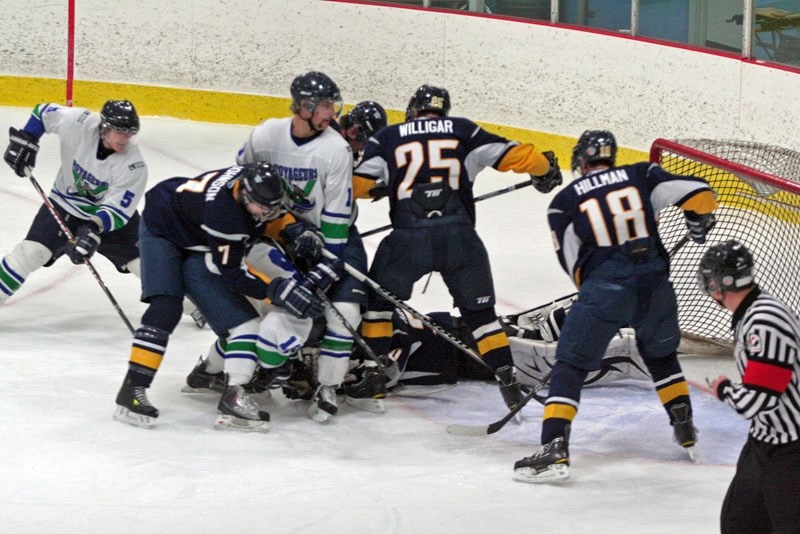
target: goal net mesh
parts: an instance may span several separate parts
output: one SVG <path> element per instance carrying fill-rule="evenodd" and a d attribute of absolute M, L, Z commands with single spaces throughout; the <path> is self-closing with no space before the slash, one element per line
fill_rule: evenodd
<path fill-rule="evenodd" d="M 679 321 L 684 341 L 726 346 L 732 342 L 730 313 L 721 309 L 709 298 L 700 292 L 696 284 L 697 265 L 706 249 L 713 244 L 730 239 L 735 239 L 745 244 L 754 255 L 756 280 L 764 290 L 782 299 L 797 313 L 800 308 L 800 287 L 795 277 L 800 270 L 800 152 L 752 142 L 700 139 L 670 141 L 659 138 L 652 144 L 650 158 L 670 173 L 703 177 L 715 191 L 719 206 L 716 226 L 710 231 L 705 246 L 690 241 L 677 252 L 671 262 L 671 277 L 678 299 Z M 687 231 L 682 210 L 670 206 L 661 212 L 659 227 L 664 246 L 669 250 L 685 236 Z"/>

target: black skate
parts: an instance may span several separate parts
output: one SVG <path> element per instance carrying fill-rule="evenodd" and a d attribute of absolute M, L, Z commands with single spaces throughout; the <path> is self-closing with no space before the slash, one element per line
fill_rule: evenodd
<path fill-rule="evenodd" d="M 317 385 L 313 370 L 310 366 L 300 360 L 293 362 L 293 368 L 291 376 L 282 385 L 282 392 L 287 399 L 298 400 L 310 400 L 313 398 Z"/>
<path fill-rule="evenodd" d="M 269 412 L 260 410 L 258 405 L 242 385 L 226 386 L 218 405 L 218 416 L 214 427 L 218 429 L 234 429 L 244 431 L 267 431 L 270 418 Z"/>
<path fill-rule="evenodd" d="M 307 412 L 308 417 L 316 422 L 321 423 L 325 422 L 337 413 L 338 409 L 335 388 L 331 386 L 319 385 L 315 393 L 310 406 Z"/>
<path fill-rule="evenodd" d="M 281 366 L 272 368 L 267 368 L 259 365 L 250 382 L 243 386 L 248 393 L 262 393 L 270 389 L 276 389 L 282 387 L 292 375 L 293 368 L 292 361 L 290 359 Z"/>
<path fill-rule="evenodd" d="M 155 420 L 159 415 L 159 411 L 152 405 L 147 397 L 145 386 L 133 386 L 128 375 L 126 375 L 125 379 L 116 399 L 117 408 L 113 416 L 114 419 L 121 422 L 145 428 L 150 428 L 154 426 Z"/>
<path fill-rule="evenodd" d="M 680 403 L 670 408 L 670 418 L 673 429 L 675 441 L 681 446 L 685 448 L 691 460 L 695 461 L 693 448 L 697 441 L 697 430 L 694 426 L 689 406 L 685 403 Z"/>
<path fill-rule="evenodd" d="M 497 369 L 495 373 L 498 381 L 501 394 L 505 403 L 510 410 L 514 410 L 524 399 L 525 395 L 517 379 L 514 367 L 510 365 L 506 365 Z"/>
<path fill-rule="evenodd" d="M 207 363 L 201 356 L 194 368 L 186 378 L 186 386 L 183 387 L 181 391 L 190 393 L 195 392 L 204 392 L 211 391 L 219 393 L 223 392 L 225 388 L 224 373 L 213 374 L 206 372 Z"/>
<path fill-rule="evenodd" d="M 357 408 L 375 413 L 384 413 L 385 411 L 383 400 L 386 396 L 386 377 L 378 367 L 363 367 L 358 380 L 344 384 L 345 403 Z"/>
<path fill-rule="evenodd" d="M 534 483 L 545 483 L 563 480 L 569 477 L 569 460 L 568 445 L 569 425 L 565 431 L 565 436 L 558 437 L 543 446 L 531 456 L 523 458 L 514 464 L 514 478 L 520 481 Z"/>

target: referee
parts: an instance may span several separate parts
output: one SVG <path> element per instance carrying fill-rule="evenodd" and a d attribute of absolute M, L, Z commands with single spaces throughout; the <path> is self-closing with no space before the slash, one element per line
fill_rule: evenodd
<path fill-rule="evenodd" d="M 738 461 L 736 472 L 727 492 L 721 511 L 721 532 L 738 534 L 763 532 L 800 533 L 800 386 L 798 382 L 800 375 L 800 323 L 797 317 L 783 302 L 761 290 L 755 282 L 752 255 L 742 243 L 732 240 L 709 247 L 701 260 L 698 272 L 698 283 L 701 289 L 722 307 L 731 311 L 735 345 L 734 356 L 741 381 L 737 383 L 722 375 L 708 383 L 719 398 L 751 422 L 749 436 Z"/>

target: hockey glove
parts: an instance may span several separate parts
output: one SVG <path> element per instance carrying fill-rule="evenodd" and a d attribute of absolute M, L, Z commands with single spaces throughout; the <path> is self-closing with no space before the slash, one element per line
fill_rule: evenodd
<path fill-rule="evenodd" d="M 389 189 L 387 184 L 380 180 L 378 180 L 372 188 L 368 192 L 368 193 L 372 200 L 374 202 L 386 197 L 389 195 Z"/>
<path fill-rule="evenodd" d="M 536 189 L 542 193 L 548 193 L 558 186 L 562 184 L 563 180 L 562 174 L 558 164 L 558 160 L 552 151 L 547 151 L 542 153 L 550 164 L 550 168 L 546 174 L 540 176 L 530 175 L 532 184 Z"/>
<path fill-rule="evenodd" d="M 280 236 L 283 240 L 286 246 L 287 251 L 293 260 L 305 262 L 308 266 L 316 263 L 321 259 L 324 239 L 321 233 L 313 224 L 304 221 L 300 221 L 289 225 L 280 232 Z"/>
<path fill-rule="evenodd" d="M 34 135 L 29 132 L 24 130 L 20 130 L 10 127 L 9 132 L 10 142 L 4 154 L 4 160 L 14 171 L 20 177 L 26 177 L 26 169 L 33 169 L 35 166 L 37 153 L 39 149 L 38 140 Z"/>
<path fill-rule="evenodd" d="M 341 279 L 341 275 L 343 268 L 343 261 L 338 258 L 335 260 L 326 260 L 317 264 L 317 266 L 310 270 L 307 275 L 307 279 L 317 288 L 325 292 L 336 282 Z"/>
<path fill-rule="evenodd" d="M 693 211 L 685 211 L 684 213 L 688 230 L 689 230 L 691 239 L 698 244 L 704 244 L 706 241 L 706 236 L 709 229 L 715 224 L 716 220 L 712 213 L 700 215 Z"/>
<path fill-rule="evenodd" d="M 298 318 L 309 318 L 313 319 L 322 316 L 324 312 L 323 304 L 319 300 L 306 285 L 306 283 L 301 284 L 290 278 L 283 278 L 279 277 L 272 280 L 269 285 L 267 291 L 267 295 L 274 305 L 282 306 Z"/>
<path fill-rule="evenodd" d="M 80 264 L 91 257 L 98 248 L 101 241 L 99 228 L 94 222 L 90 222 L 81 226 L 76 233 L 73 240 L 67 242 L 65 252 L 74 264 Z"/>

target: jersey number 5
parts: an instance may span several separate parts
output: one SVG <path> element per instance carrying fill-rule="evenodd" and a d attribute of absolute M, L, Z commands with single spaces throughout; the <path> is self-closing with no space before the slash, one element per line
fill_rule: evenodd
<path fill-rule="evenodd" d="M 395 150 L 395 159 L 398 170 L 405 168 L 405 174 L 397 189 L 398 200 L 406 199 L 411 197 L 412 189 L 418 177 L 428 178 L 431 183 L 440 181 L 444 178 L 433 174 L 438 170 L 445 170 L 449 185 L 453 190 L 458 190 L 461 171 L 461 162 L 456 158 L 447 158 L 443 156 L 443 150 L 455 150 L 459 144 L 458 139 L 431 139 L 426 142 L 414 141 L 398 146 Z"/>
<path fill-rule="evenodd" d="M 598 246 L 605 247 L 619 245 L 631 240 L 649 237 L 643 205 L 643 201 L 637 188 L 633 187 L 626 188 L 609 192 L 603 199 L 591 198 L 580 204 L 579 209 L 586 215 L 593 232 L 595 240 Z M 611 216 L 607 222 L 601 205 L 601 201 L 605 203 Z"/>

